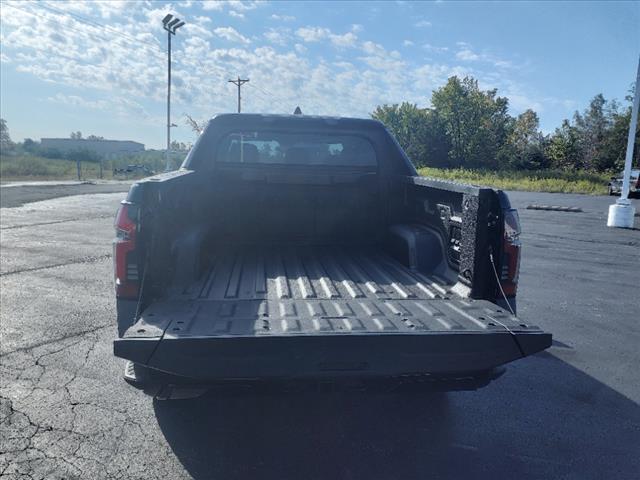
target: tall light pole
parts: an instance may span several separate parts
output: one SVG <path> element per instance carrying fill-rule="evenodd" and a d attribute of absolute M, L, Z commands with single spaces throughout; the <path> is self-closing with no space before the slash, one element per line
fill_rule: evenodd
<path fill-rule="evenodd" d="M 633 228 L 634 224 L 635 208 L 628 199 L 631 172 L 636 130 L 638 121 L 638 112 L 640 108 L 640 58 L 638 58 L 638 65 L 630 125 L 627 142 L 627 147 L 625 161 L 625 167 L 623 175 L 623 182 L 620 199 L 614 204 L 609 207 L 607 226 L 611 227 L 628 228 Z"/>
<path fill-rule="evenodd" d="M 167 90 L 167 136 L 166 159 L 166 164 L 165 171 L 170 171 L 171 168 L 170 163 L 170 130 L 172 126 L 170 119 L 171 80 L 171 37 L 176 34 L 177 29 L 183 26 L 185 22 L 176 17 L 171 14 L 167 14 L 163 19 L 163 27 L 168 33 L 168 74 L 167 79 L 168 83 Z"/>

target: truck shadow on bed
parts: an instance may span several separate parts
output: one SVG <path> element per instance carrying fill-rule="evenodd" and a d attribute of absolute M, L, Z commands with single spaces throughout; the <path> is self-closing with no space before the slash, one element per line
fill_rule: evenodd
<path fill-rule="evenodd" d="M 622 395 L 546 352 L 512 365 L 504 377 L 480 391 L 442 394 L 402 394 L 326 393 L 211 395 L 188 401 L 154 401 L 154 408 L 161 430 L 179 460 L 193 478 L 355 479 L 436 478 L 633 478 L 640 468 L 637 452 L 640 442 L 640 406 Z"/>

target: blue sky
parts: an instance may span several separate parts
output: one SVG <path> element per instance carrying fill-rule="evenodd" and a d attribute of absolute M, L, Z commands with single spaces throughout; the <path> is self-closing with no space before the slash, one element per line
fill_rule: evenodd
<path fill-rule="evenodd" d="M 166 107 L 166 36 L 160 21 L 168 11 L 188 22 L 174 38 L 173 122 L 178 125 L 171 134 L 180 141 L 194 141 L 194 135 L 184 122 L 185 113 L 199 120 L 236 108 L 235 87 L 226 81 L 239 75 L 251 80 L 243 89 L 243 111 L 291 113 L 297 104 L 308 114 L 367 116 L 378 104 L 408 101 L 428 107 L 432 90 L 444 84 L 450 75 L 473 75 L 483 88 L 497 88 L 500 94 L 509 98 L 512 115 L 531 107 L 539 113 L 542 130 L 550 132 L 577 109 L 582 110 L 597 92 L 622 101 L 635 76 L 640 46 L 640 2 L 394 2 L 174 1 L 38 2 L 2 0 L 1 112 L 14 139 L 68 136 L 71 131 L 141 141 L 149 148 L 161 148 L 165 141 Z"/>

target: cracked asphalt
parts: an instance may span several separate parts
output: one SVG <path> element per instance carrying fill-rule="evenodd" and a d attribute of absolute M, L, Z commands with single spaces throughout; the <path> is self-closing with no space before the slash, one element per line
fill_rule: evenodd
<path fill-rule="evenodd" d="M 640 329 L 638 279 L 640 268 L 640 230 L 606 229 L 606 209 L 612 198 L 512 192 L 511 199 L 522 215 L 524 252 L 519 295 L 519 316 L 554 333 L 554 346 L 547 352 L 512 364 L 502 378 L 480 391 L 437 395 L 403 394 L 392 395 L 332 392 L 313 394 L 210 395 L 191 401 L 155 402 L 122 382 L 123 362 L 112 356 L 112 340 L 116 334 L 112 280 L 111 245 L 113 216 L 123 193 L 88 193 L 56 187 L 58 194 L 87 193 L 38 201 L 0 210 L 0 477 L 9 479 L 194 478 L 354 479 L 491 478 L 637 479 L 640 468 Z M 532 203 L 582 207 L 583 213 L 525 210 Z M 30 186 L 30 199 L 41 198 Z"/>

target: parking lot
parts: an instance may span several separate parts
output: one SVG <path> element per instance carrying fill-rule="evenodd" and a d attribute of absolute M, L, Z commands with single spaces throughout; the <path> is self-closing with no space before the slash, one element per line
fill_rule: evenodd
<path fill-rule="evenodd" d="M 610 197 L 512 192 L 510 196 L 521 215 L 524 248 L 518 303 L 520 317 L 554 334 L 554 345 L 546 352 L 510 365 L 505 375 L 484 390 L 434 395 L 341 393 L 245 395 L 214 395 L 183 402 L 154 402 L 122 381 L 123 362 L 112 355 L 112 340 L 116 334 L 111 255 L 113 216 L 123 193 L 97 193 L 88 188 L 76 195 L 28 203 L 3 201 L 1 212 L 0 439 L 0 475 L 9 478 L 228 478 L 321 479 L 515 478 L 636 479 L 640 470 L 640 286 L 640 230 L 608 229 L 606 219 Z M 534 204 L 582 207 L 582 213 L 529 210 L 524 207 Z"/>

